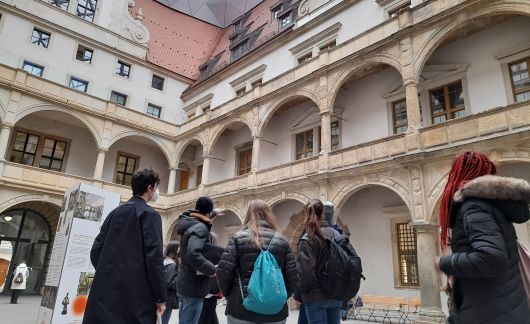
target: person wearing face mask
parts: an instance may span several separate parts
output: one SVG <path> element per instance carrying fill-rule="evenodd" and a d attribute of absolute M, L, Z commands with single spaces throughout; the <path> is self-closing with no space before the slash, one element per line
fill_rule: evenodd
<path fill-rule="evenodd" d="M 154 202 L 159 198 L 158 186 L 160 182 L 160 178 L 157 172 L 150 169 L 142 169 L 133 174 L 131 185 L 134 196 L 129 201 L 113 210 L 104 221 L 99 234 L 96 238 L 90 254 L 92 264 L 96 270 L 92 287 L 88 299 L 83 324 L 128 324 L 133 323 L 152 324 L 165 312 L 166 294 L 161 217 L 154 209 L 147 205 L 148 202 Z"/>

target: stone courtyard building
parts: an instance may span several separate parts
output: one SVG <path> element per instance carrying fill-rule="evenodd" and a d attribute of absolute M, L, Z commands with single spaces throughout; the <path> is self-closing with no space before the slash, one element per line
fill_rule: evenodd
<path fill-rule="evenodd" d="M 165 242 L 177 238 L 173 228 L 180 212 L 191 207 L 199 195 L 211 195 L 217 206 L 227 209 L 226 216 L 215 220 L 213 227 L 223 245 L 241 225 L 249 201 L 258 197 L 269 203 L 278 217 L 280 230 L 295 248 L 302 231 L 302 207 L 311 197 L 334 202 L 338 223 L 346 229 L 362 259 L 366 277 L 361 290 L 364 295 L 420 297 L 423 308 L 417 323 L 443 323 L 443 279 L 434 271 L 433 260 L 439 253 L 438 205 L 452 159 L 459 151 L 482 150 L 498 165 L 500 174 L 530 179 L 530 2 L 525 0 L 268 0 L 228 1 L 98 0 L 0 0 L 0 286 L 19 260 L 26 259 L 35 270 L 27 289 L 38 294 L 44 282 L 64 191 L 80 182 L 120 193 L 123 202 L 130 197 L 130 177 L 136 169 L 151 166 L 162 174 L 161 197 L 154 206 L 163 217 Z M 529 245 L 530 226 L 517 225 L 518 237 Z"/>

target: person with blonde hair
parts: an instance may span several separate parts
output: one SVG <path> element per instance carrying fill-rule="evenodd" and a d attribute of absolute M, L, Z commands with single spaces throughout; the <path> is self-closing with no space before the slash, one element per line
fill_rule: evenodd
<path fill-rule="evenodd" d="M 227 324 L 262 323 L 285 323 L 288 313 L 287 302 L 277 314 L 262 314 L 250 311 L 244 307 L 243 301 L 248 294 L 249 283 L 254 269 L 254 263 L 262 251 L 269 251 L 274 257 L 282 273 L 287 293 L 287 297 L 291 296 L 296 286 L 297 275 L 293 256 L 288 241 L 277 232 L 276 218 L 271 209 L 263 200 L 253 200 L 249 204 L 242 230 L 238 231 L 230 240 L 222 256 L 217 269 L 218 284 L 227 300 L 226 314 L 228 318 Z"/>

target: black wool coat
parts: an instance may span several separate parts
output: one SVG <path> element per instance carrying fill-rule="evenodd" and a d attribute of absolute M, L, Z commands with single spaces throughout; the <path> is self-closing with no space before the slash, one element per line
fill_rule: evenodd
<path fill-rule="evenodd" d="M 483 176 L 468 182 L 455 196 L 451 217 L 452 231 L 451 245 L 453 254 L 441 258 L 440 267 L 443 272 L 454 277 L 453 292 L 453 309 L 451 313 L 452 322 L 458 324 L 530 324 L 530 313 L 518 265 L 519 260 L 516 234 L 513 223 L 525 223 L 530 217 L 528 203 L 530 199 L 530 185 L 524 180 L 494 176 Z"/>
<path fill-rule="evenodd" d="M 215 275 L 215 265 L 204 257 L 204 247 L 206 243 L 211 243 L 212 241 L 210 233 L 211 225 L 208 218 L 195 210 L 189 210 L 180 215 L 176 225 L 177 234 L 181 235 L 180 256 L 181 262 L 179 266 L 177 277 L 177 288 L 178 294 L 187 297 L 205 297 L 210 291 L 210 280 L 209 276 Z"/>
<path fill-rule="evenodd" d="M 164 278 L 162 228 L 160 215 L 141 198 L 133 197 L 126 203 L 113 210 L 106 219 L 93 245 L 90 256 L 92 264 L 96 270 L 92 287 L 89 295 L 83 323 L 88 324 L 154 324 L 156 320 L 156 303 L 166 302 L 166 287 Z"/>
<path fill-rule="evenodd" d="M 240 276 L 244 297 L 247 297 L 247 289 L 254 266 L 254 263 L 261 251 L 256 245 L 252 239 L 248 230 L 244 229 L 235 234 L 229 242 L 222 256 L 217 269 L 217 276 L 220 288 L 227 300 L 227 304 L 225 314 L 230 315 L 238 319 L 248 321 L 261 323 L 264 322 L 275 322 L 284 320 L 288 315 L 288 307 L 286 302 L 284 307 L 278 314 L 272 315 L 263 315 L 246 310 L 243 306 L 243 298 L 241 295 L 238 277 L 238 272 Z M 296 288 L 296 270 L 293 256 L 288 241 L 279 235 L 278 235 L 271 244 L 269 250 L 276 260 L 282 271 L 287 292 L 287 296 L 290 297 Z M 275 233 L 275 231 L 265 222 L 260 222 L 259 233 L 263 241 L 263 249 L 268 246 Z"/>

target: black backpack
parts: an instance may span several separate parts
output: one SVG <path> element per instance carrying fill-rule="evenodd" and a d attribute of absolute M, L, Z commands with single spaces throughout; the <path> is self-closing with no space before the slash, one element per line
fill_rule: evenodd
<path fill-rule="evenodd" d="M 355 250 L 349 241 L 349 237 L 344 234 L 339 234 L 335 233 L 334 239 L 326 239 L 325 246 L 320 257 L 320 264 L 322 265 L 318 272 L 317 276 L 320 288 L 323 293 L 330 297 L 342 300 L 348 300 L 354 297 L 359 291 L 361 279 L 365 279 L 362 273 L 362 268 L 361 259 L 357 254 Z"/>

